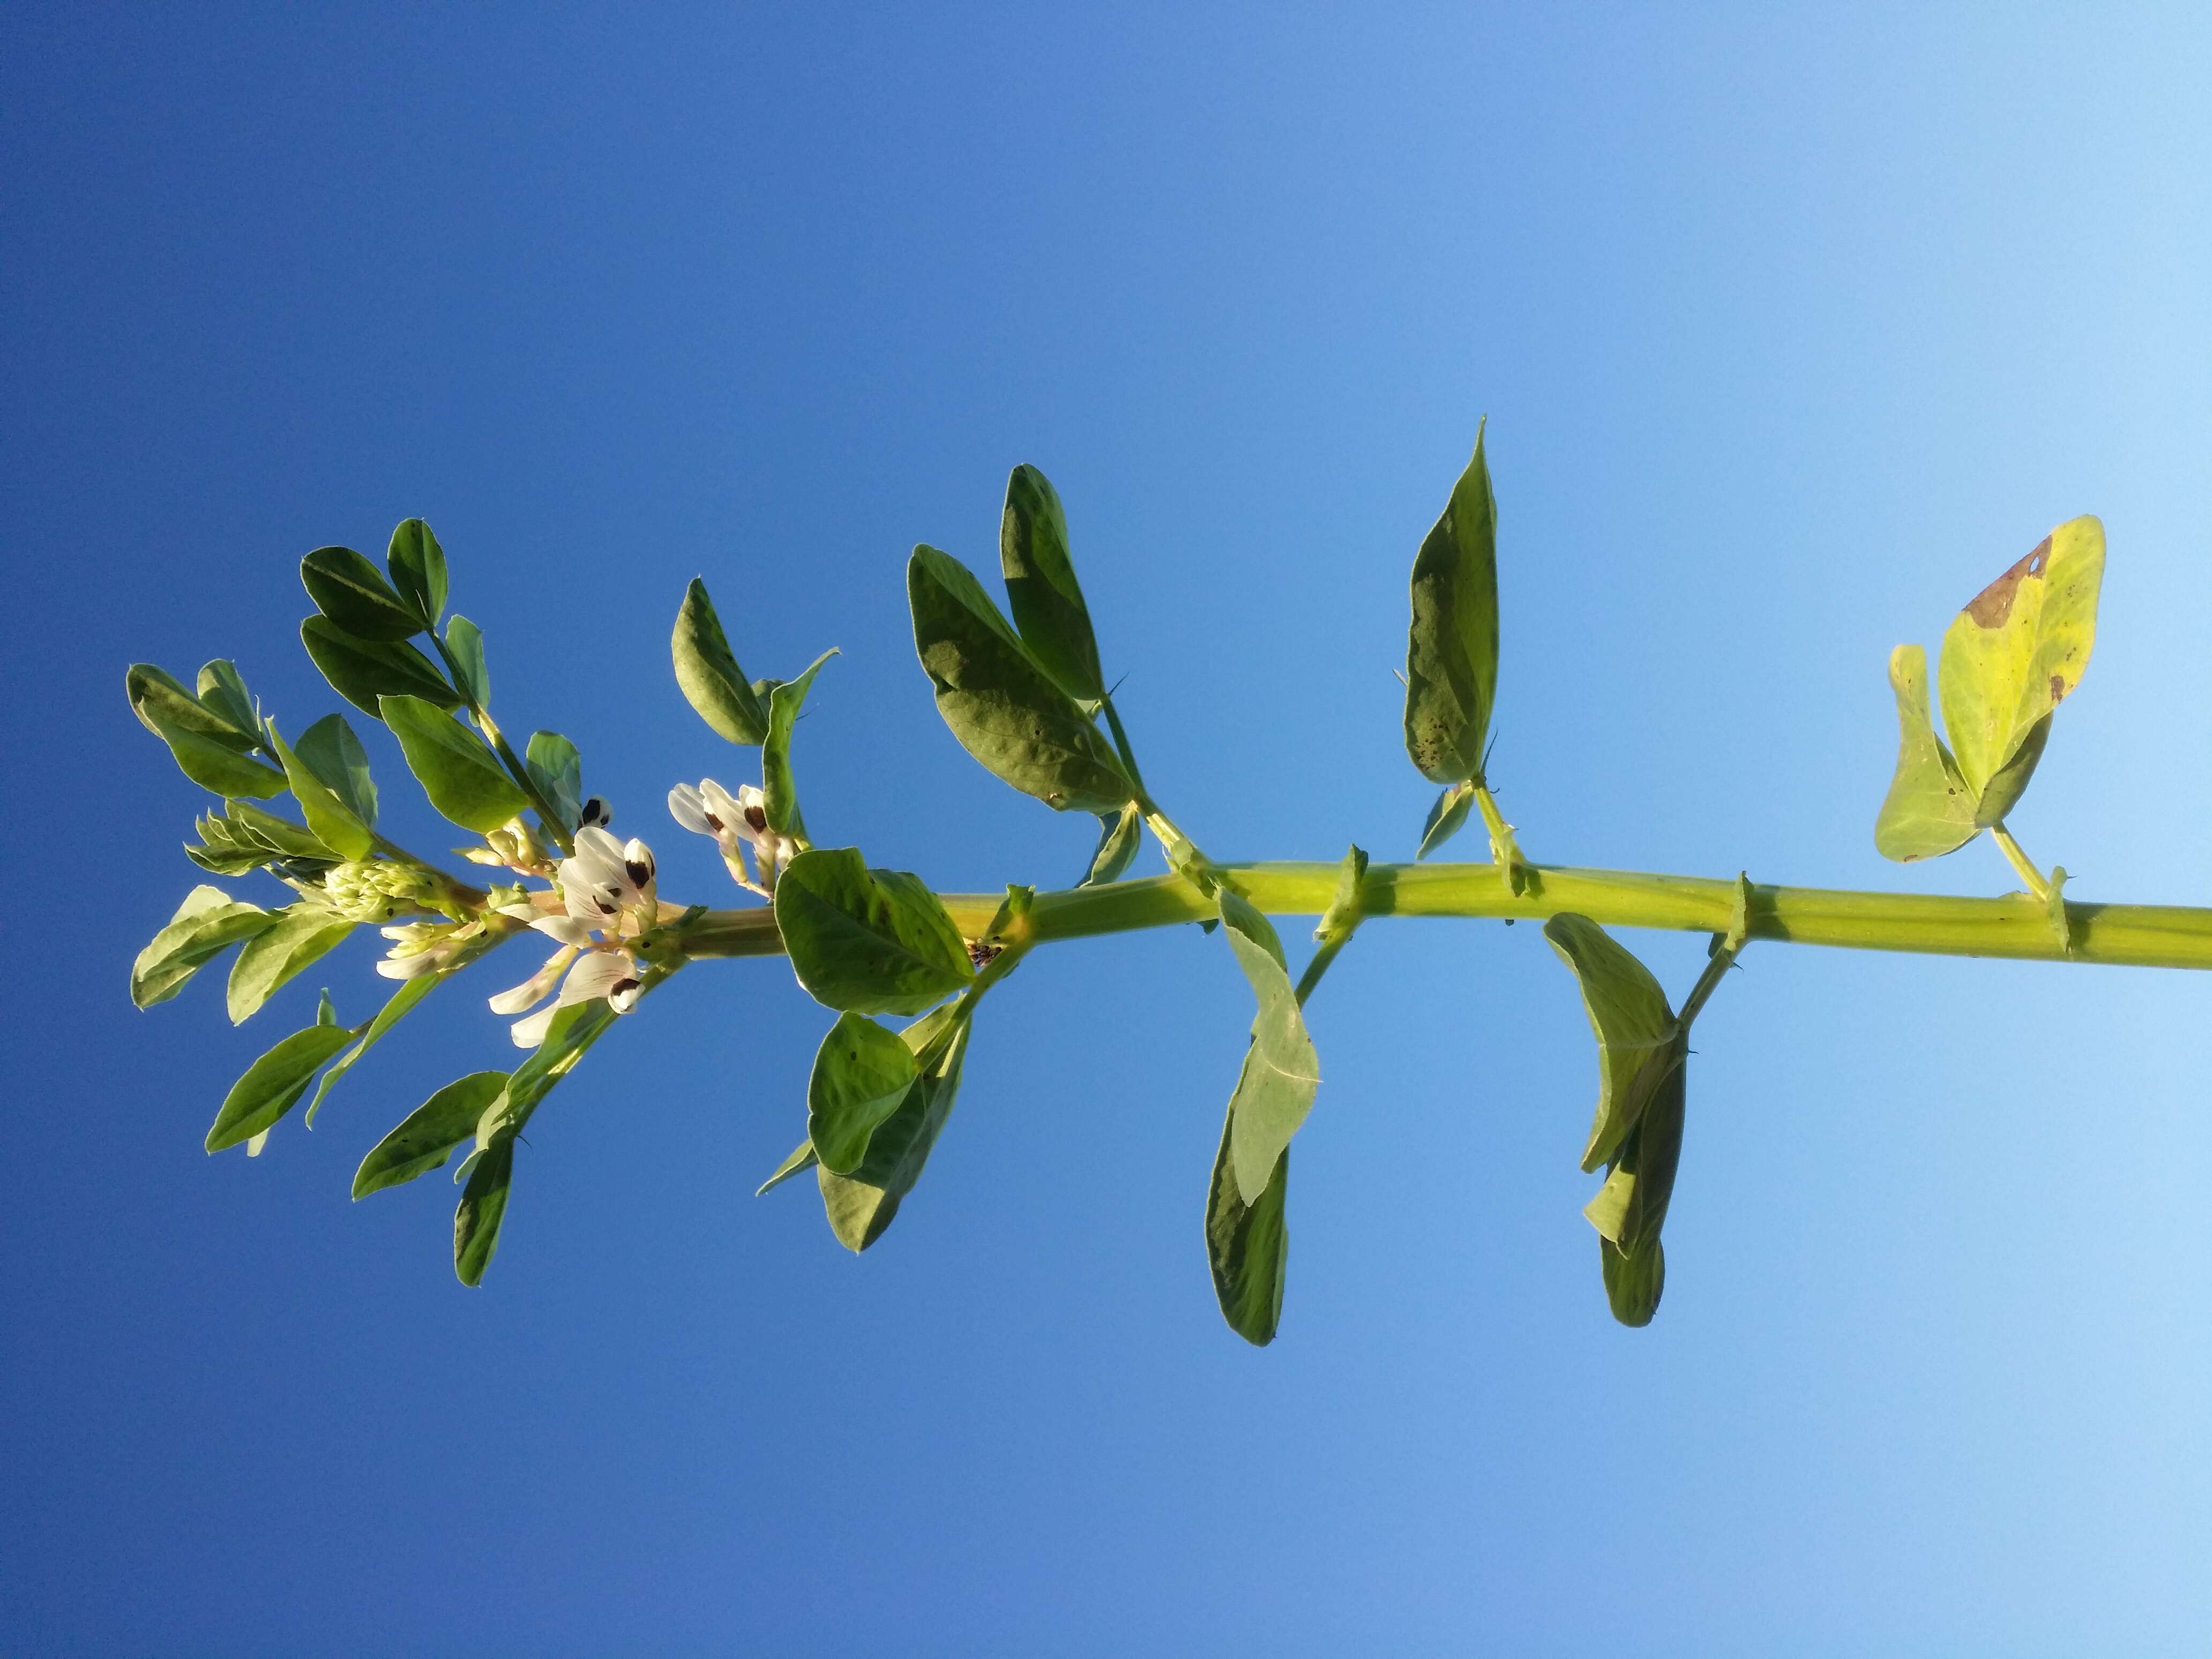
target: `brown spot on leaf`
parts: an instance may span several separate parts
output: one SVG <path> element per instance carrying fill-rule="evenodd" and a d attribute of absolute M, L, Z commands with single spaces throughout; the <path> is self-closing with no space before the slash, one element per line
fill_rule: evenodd
<path fill-rule="evenodd" d="M 2050 690 L 2054 705 L 2062 701 L 2068 694 L 2068 687 L 2063 675 L 2054 673 L 2050 678 Z"/>
<path fill-rule="evenodd" d="M 2051 548 L 2051 539 L 2047 536 L 2032 552 L 2008 569 L 1966 606 L 1966 612 L 1978 626 L 1992 629 L 2002 627 L 2008 617 L 2021 581 L 2030 576 L 2041 577 Z"/>

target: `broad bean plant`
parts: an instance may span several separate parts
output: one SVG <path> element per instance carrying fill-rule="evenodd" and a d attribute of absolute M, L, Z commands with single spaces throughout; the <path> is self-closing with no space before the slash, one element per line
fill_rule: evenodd
<path fill-rule="evenodd" d="M 1932 690 L 1923 648 L 1899 645 L 1887 664 L 1899 725 L 1898 763 L 1873 826 L 1879 851 L 1900 862 L 1947 855 L 1987 833 L 2021 886 L 1999 896 L 1907 896 L 1565 867 L 1531 861 L 1500 812 L 1486 767 L 1498 665 L 1496 505 L 1481 436 L 1412 564 L 1403 742 L 1413 765 L 1439 790 L 1411 864 L 1376 864 L 1356 845 L 1336 863 L 1217 863 L 1152 795 L 1113 696 L 1052 484 L 1028 465 L 1010 476 L 998 542 L 1005 605 L 953 556 L 920 545 L 905 567 L 916 655 L 939 714 L 963 748 L 1000 781 L 1057 812 L 1097 817 L 1096 848 L 1066 890 L 940 894 L 918 874 L 873 867 L 859 847 L 817 845 L 802 812 L 793 733 L 827 653 L 787 679 L 747 676 L 702 580 L 683 594 L 671 639 L 674 678 L 698 716 L 735 750 L 724 775 L 675 782 L 665 800 L 671 826 L 713 839 L 741 903 L 722 908 L 663 896 L 649 844 L 586 789 L 577 745 L 550 730 L 514 741 L 495 717 L 483 631 L 449 608 L 447 559 L 426 523 L 409 518 L 392 533 L 383 567 L 345 546 L 305 556 L 305 651 L 338 696 L 391 740 L 433 808 L 475 838 L 456 872 L 381 835 L 368 744 L 342 711 L 286 733 L 226 659 L 207 662 L 191 684 L 147 664 L 128 670 L 130 706 L 211 801 L 185 852 L 210 878 L 274 877 L 285 901 L 265 904 L 212 883 L 195 886 L 131 966 L 130 992 L 141 1008 L 167 1000 L 228 951 L 228 1015 L 242 1023 L 359 928 L 380 929 L 387 996 L 368 1018 L 343 1019 L 326 989 L 311 1022 L 270 1047 L 221 1100 L 205 1146 L 256 1157 L 297 1108 L 310 1125 L 329 1092 L 429 995 L 466 976 L 520 1059 L 447 1083 L 367 1152 L 352 1182 L 356 1200 L 457 1163 L 453 1255 L 462 1284 L 478 1285 L 496 1252 L 516 1182 L 520 1137 L 552 1090 L 675 974 L 711 959 L 782 955 L 828 1021 L 802 1101 L 788 1104 L 797 1145 L 759 1191 L 810 1176 L 836 1240 L 857 1252 L 877 1243 L 918 1184 L 955 1103 L 978 1009 L 1034 950 L 1078 936 L 1196 923 L 1249 983 L 1255 1010 L 1202 1199 L 1204 1245 L 1221 1312 L 1253 1344 L 1273 1339 L 1285 1292 L 1291 1146 L 1321 1084 L 1304 1006 L 1365 923 L 1409 915 L 1535 921 L 1581 995 L 1596 1044 L 1597 1101 L 1579 1153 L 1602 1288 L 1613 1318 L 1647 1324 L 1665 1288 L 1663 1235 L 1683 1137 L 1692 1024 L 1751 942 L 2176 967 L 2212 967 L 2212 910 L 2080 902 L 2033 863 L 2006 827 L 2090 658 L 2106 548 L 2096 518 L 2061 524 L 1965 605 L 1943 634 Z M 1709 933 L 1709 961 L 1678 1003 L 1609 927 Z M 1474 817 L 1489 844 L 1486 863 L 1431 861 Z M 1270 916 L 1319 917 L 1298 971 Z M 1164 855 L 1164 874 L 1128 876 L 1147 836 Z"/>

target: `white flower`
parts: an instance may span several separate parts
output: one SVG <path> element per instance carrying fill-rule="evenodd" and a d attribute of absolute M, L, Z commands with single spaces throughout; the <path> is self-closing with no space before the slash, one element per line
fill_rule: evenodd
<path fill-rule="evenodd" d="M 558 890 L 533 894 L 501 907 L 499 913 L 550 938 L 558 947 L 532 978 L 489 1000 L 495 1013 L 520 1014 L 554 995 L 552 1003 L 516 1021 L 510 1030 L 517 1047 L 533 1048 L 542 1043 L 560 1009 L 603 997 L 618 1015 L 633 1010 L 641 990 L 641 969 L 623 941 L 652 929 L 659 917 L 654 860 L 650 849 L 639 839 L 620 843 L 601 826 L 607 815 L 600 803 L 598 823 L 586 824 L 575 836 L 575 852 L 557 866 Z"/>
<path fill-rule="evenodd" d="M 516 1047 L 533 1049 L 544 1042 L 553 1020 L 562 1008 L 604 997 L 617 1013 L 626 1013 L 635 1007 L 641 987 L 636 964 L 627 950 L 604 949 L 585 953 L 574 963 L 553 1002 L 512 1025 L 512 1036 Z M 550 987 L 550 978 L 573 952 L 564 947 L 534 979 L 494 1000 L 495 1008 L 504 1013 L 528 1005 L 528 1001 L 514 1002 L 505 1008 L 498 1005 L 534 990 L 530 1001 L 539 1000 Z"/>
<path fill-rule="evenodd" d="M 639 839 L 621 844 L 605 830 L 590 826 L 577 832 L 574 854 L 558 866 L 557 876 L 568 915 L 612 936 L 642 932 L 657 920 L 654 861 L 649 848 Z"/>
<path fill-rule="evenodd" d="M 667 801 L 672 815 L 686 830 L 714 837 L 733 879 L 753 891 L 766 890 L 749 873 L 741 848 L 750 845 L 760 870 L 760 882 L 772 886 L 775 872 L 802 850 L 796 838 L 779 835 L 769 827 L 763 791 L 751 784 L 740 785 L 734 797 L 713 779 L 703 779 L 698 785 L 679 784 L 671 790 Z"/>

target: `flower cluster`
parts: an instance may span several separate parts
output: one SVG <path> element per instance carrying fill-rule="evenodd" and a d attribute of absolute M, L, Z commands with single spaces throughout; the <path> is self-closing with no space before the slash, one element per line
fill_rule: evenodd
<path fill-rule="evenodd" d="M 751 784 L 740 785 L 734 796 L 711 778 L 695 785 L 681 783 L 670 791 L 668 804 L 672 815 L 685 830 L 714 838 L 731 877 L 747 890 L 766 896 L 772 890 L 777 872 L 803 849 L 803 843 L 793 836 L 779 834 L 769 827 L 763 791 Z M 758 876 L 748 868 L 744 848 L 750 847 Z"/>
<path fill-rule="evenodd" d="M 341 916 L 356 922 L 386 921 L 408 912 L 420 910 L 434 889 L 427 872 L 415 866 L 383 859 L 340 863 L 325 872 L 321 884 L 323 896 Z"/>
<path fill-rule="evenodd" d="M 574 853 L 556 866 L 557 889 L 502 908 L 501 914 L 522 921 L 556 941 L 558 947 L 532 978 L 489 1000 L 493 1012 L 503 1015 L 522 1014 L 552 996 L 552 1002 L 514 1023 L 511 1033 L 518 1048 L 538 1047 L 561 1008 L 604 997 L 617 1014 L 633 1009 L 641 989 L 641 971 L 629 943 L 656 926 L 659 913 L 653 854 L 640 839 L 621 843 L 603 827 L 605 809 L 600 808 L 599 821 L 578 830 Z"/>

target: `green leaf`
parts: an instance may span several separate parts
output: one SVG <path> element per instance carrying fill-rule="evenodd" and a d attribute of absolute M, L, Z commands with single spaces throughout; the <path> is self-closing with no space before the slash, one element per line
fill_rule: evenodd
<path fill-rule="evenodd" d="M 902 1106 L 921 1076 L 913 1053 L 899 1036 L 861 1015 L 842 1013 L 817 1050 L 808 1085 L 809 1142 L 822 1165 L 840 1174 L 851 1174 L 862 1164 L 874 1131 Z"/>
<path fill-rule="evenodd" d="M 378 814 L 378 797 L 363 745 L 343 716 L 333 713 L 313 723 L 302 734 L 295 751 L 311 774 L 336 794 L 341 803 L 363 826 L 373 827 Z"/>
<path fill-rule="evenodd" d="M 397 526 L 388 545 L 386 566 L 394 588 L 425 629 L 434 629 L 447 599 L 448 577 L 445 555 L 426 523 L 418 518 L 409 518 Z"/>
<path fill-rule="evenodd" d="M 324 1073 L 303 1120 L 311 1128 L 321 1103 L 341 1078 L 356 1064 L 362 1055 L 446 978 L 445 974 L 430 972 L 401 982 L 356 1043 Z"/>
<path fill-rule="evenodd" d="M 1013 469 L 1008 482 L 1000 534 L 1001 566 L 1014 623 L 1032 658 L 1067 696 L 1082 702 L 1097 703 L 1105 694 L 1093 629 L 1072 563 L 1064 513 L 1057 494 L 1040 470 L 1024 464 Z"/>
<path fill-rule="evenodd" d="M 258 1059 L 228 1092 L 206 1138 L 206 1151 L 211 1154 L 246 1141 L 268 1129 L 295 1104 L 319 1069 L 352 1039 L 353 1032 L 342 1026 L 316 1024 L 293 1034 Z"/>
<path fill-rule="evenodd" d="M 2091 653 L 2105 555 L 2103 527 L 2096 518 L 2084 515 L 2060 526 L 1966 606 L 1946 631 L 1939 669 L 1939 693 L 1947 733 L 1960 775 L 1979 799 L 1978 824 L 1999 823 L 2026 787 L 2034 760 L 2017 766 L 2032 745 L 2040 754 L 2039 728 L 2079 683 Z"/>
<path fill-rule="evenodd" d="M 526 755 L 526 769 L 543 797 L 554 807 L 560 820 L 557 828 L 572 836 L 579 824 L 583 799 L 580 779 L 580 756 L 574 744 L 559 733 L 539 730 L 532 736 Z"/>
<path fill-rule="evenodd" d="M 495 1255 L 510 1192 L 513 1170 L 514 1142 L 505 1138 L 485 1151 L 474 1167 L 456 1211 L 454 1226 L 454 1260 L 457 1276 L 465 1285 L 478 1287 Z"/>
<path fill-rule="evenodd" d="M 1450 500 L 1419 550 L 1412 574 L 1405 732 L 1407 751 L 1416 767 L 1432 781 L 1446 785 L 1482 778 L 1484 753 L 1495 687 L 1498 644 L 1498 611 L 1496 581 L 1496 512 L 1480 428 L 1472 459 L 1454 488 Z"/>
<path fill-rule="evenodd" d="M 1668 1043 L 1643 1111 L 1620 1145 L 1605 1183 L 1583 1210 L 1586 1217 L 1602 1237 L 1632 1255 L 1642 1244 L 1659 1238 L 1677 1173 L 1685 1115 L 1687 1035 L 1680 1032 Z"/>
<path fill-rule="evenodd" d="M 1965 782 L 1949 750 L 1934 732 L 1927 692 L 1925 653 L 1918 645 L 1899 645 L 1891 653 L 1888 674 L 1895 697 L 1899 728 L 1899 749 L 1893 781 L 1878 817 L 1875 830 L 1876 850 L 1894 861 L 1909 861 L 1949 854 L 1978 835 L 1976 793 Z"/>
<path fill-rule="evenodd" d="M 1665 1281 L 1665 1261 L 1662 1243 L 1656 1235 L 1642 1243 L 1634 1252 L 1626 1255 L 1601 1237 L 1599 1242 L 1603 1280 L 1613 1316 L 1623 1325 L 1638 1328 L 1649 1324 L 1660 1303 Z"/>
<path fill-rule="evenodd" d="M 319 615 L 305 619 L 300 631 L 307 654 L 328 682 L 348 702 L 374 717 L 381 719 L 380 700 L 384 696 L 402 695 L 418 697 L 442 709 L 458 708 L 461 700 L 434 664 L 418 649 L 405 641 L 372 641 L 356 637 Z"/>
<path fill-rule="evenodd" d="M 451 821 L 478 833 L 487 833 L 505 824 L 525 808 L 528 801 L 482 740 L 456 720 L 425 700 L 403 695 L 385 696 L 380 704 L 383 719 L 399 742 L 409 765 L 436 810 Z"/>
<path fill-rule="evenodd" d="M 812 849 L 793 860 L 778 879 L 774 900 L 776 920 L 797 976 L 808 993 L 829 1007 L 859 1013 L 917 1013 L 967 985 L 975 973 L 959 930 L 934 894 L 912 873 L 869 869 L 857 848 Z"/>
<path fill-rule="evenodd" d="M 1229 1326 L 1254 1346 L 1265 1346 L 1273 1340 L 1279 1322 L 1288 1246 L 1286 1206 L 1288 1147 L 1281 1152 L 1256 1203 L 1245 1203 L 1231 1168 L 1232 1106 L 1212 1167 L 1206 1222 L 1206 1249 L 1218 1304 Z"/>
<path fill-rule="evenodd" d="M 236 728 L 224 707 L 205 705 L 170 676 L 153 665 L 133 665 L 126 673 L 126 695 L 139 720 L 167 744 L 180 769 L 194 783 L 219 794 L 265 799 L 282 792 L 286 786 L 283 773 L 249 757 L 258 740 L 253 733 Z"/>
<path fill-rule="evenodd" d="M 234 944 L 252 938 L 275 926 L 279 918 L 258 906 L 233 900 L 221 890 L 207 884 L 194 887 L 170 921 L 135 959 L 131 975 L 131 994 L 135 1005 L 143 1010 L 173 997 L 203 966 Z"/>
<path fill-rule="evenodd" d="M 834 1235 L 848 1248 L 858 1253 L 872 1245 L 892 1223 L 903 1198 L 918 1181 L 957 1097 L 969 1028 L 957 1004 L 933 1012 L 900 1034 L 901 1039 L 918 1057 L 937 1051 L 938 1055 L 898 1109 L 876 1128 L 860 1165 L 847 1176 L 817 1164 L 817 1182 Z"/>
<path fill-rule="evenodd" d="M 1265 915 L 1225 885 L 1219 892 L 1224 934 L 1252 985 L 1258 1005 L 1249 1047 L 1229 1109 L 1228 1130 L 1232 1170 L 1240 1196 L 1249 1206 L 1260 1199 L 1285 1150 L 1311 1108 L 1320 1082 L 1317 1055 L 1305 1027 L 1279 939 Z"/>
<path fill-rule="evenodd" d="M 793 681 L 777 684 L 769 695 L 768 729 L 763 740 L 762 759 L 763 807 L 769 828 L 780 835 L 805 836 L 796 785 L 790 762 L 790 749 L 793 726 L 815 676 L 829 658 L 837 653 L 834 648 L 823 653 Z"/>
<path fill-rule="evenodd" d="M 468 617 L 457 614 L 446 623 L 445 643 L 454 661 L 457 686 L 467 703 L 478 709 L 487 708 L 490 702 L 489 678 L 481 631 Z"/>
<path fill-rule="evenodd" d="M 1670 1066 L 1667 1058 L 1676 1036 L 1676 1023 L 1664 992 L 1644 964 L 1587 917 L 1563 912 L 1545 923 L 1545 936 L 1576 977 L 1599 1048 L 1601 1091 L 1580 1167 L 1590 1172 L 1612 1158 L 1635 1125 Z"/>
<path fill-rule="evenodd" d="M 1117 813 L 1137 793 L 1103 732 L 1033 658 L 969 570 L 946 555 L 927 546 L 916 548 L 908 565 L 908 592 L 917 653 L 931 681 L 940 714 L 969 754 L 1002 781 L 1057 809 Z"/>
<path fill-rule="evenodd" d="M 197 696 L 203 706 L 220 715 L 237 732 L 249 736 L 260 729 L 253 702 L 234 665 L 227 659 L 213 659 L 203 665 L 197 678 Z"/>
<path fill-rule="evenodd" d="M 446 1164 L 454 1148 L 473 1138 L 479 1120 L 507 1085 L 508 1073 L 487 1070 L 471 1074 L 443 1086 L 387 1134 L 364 1158 L 353 1181 L 352 1197 L 357 1200 L 374 1192 L 407 1182 Z"/>
<path fill-rule="evenodd" d="M 811 1140 L 801 1142 L 756 1191 L 756 1197 L 760 1196 L 797 1175 L 815 1167 L 818 1161 Z"/>
<path fill-rule="evenodd" d="M 1103 833 L 1088 868 L 1077 887 L 1103 885 L 1118 880 L 1126 872 L 1141 844 L 1143 823 L 1142 810 L 1133 800 L 1125 805 L 1119 813 L 1099 813 Z"/>
<path fill-rule="evenodd" d="M 763 744 L 768 732 L 769 712 L 735 659 L 702 580 L 695 578 L 689 585 L 671 638 L 675 678 L 687 700 L 709 727 L 730 742 L 750 745 Z"/>
<path fill-rule="evenodd" d="M 319 905 L 301 903 L 278 913 L 278 919 L 246 942 L 233 968 L 227 988 L 228 1012 L 234 1024 L 240 1024 L 255 1013 L 277 988 L 332 949 L 353 931 L 355 924 Z"/>
<path fill-rule="evenodd" d="M 424 629 L 427 623 L 395 592 L 371 562 L 352 549 L 333 546 L 315 550 L 301 560 L 301 580 L 317 608 L 339 629 L 360 640 L 388 642 L 404 641 Z"/>
<path fill-rule="evenodd" d="M 1446 842 L 1464 825 L 1474 798 L 1474 787 L 1470 781 L 1448 785 L 1434 803 L 1424 824 L 1416 860 L 1424 860 Z"/>
<path fill-rule="evenodd" d="M 225 816 L 238 838 L 265 850 L 271 857 L 281 861 L 337 862 L 339 855 L 325 845 L 306 826 L 249 803 L 233 800 L 226 803 Z"/>
<path fill-rule="evenodd" d="M 271 744 L 276 752 L 308 827 L 318 841 L 346 860 L 367 859 L 374 846 L 373 833 L 335 789 L 319 777 L 283 738 L 272 719 L 267 727 Z M 366 761 L 362 757 L 362 775 L 366 778 Z M 356 739 L 352 745 L 356 755 L 361 751 Z"/>

